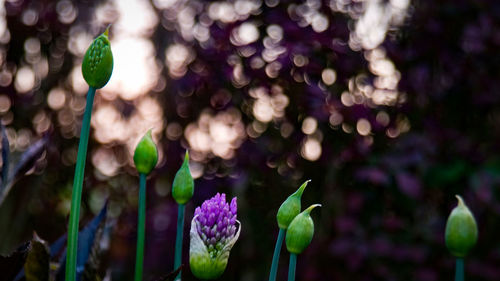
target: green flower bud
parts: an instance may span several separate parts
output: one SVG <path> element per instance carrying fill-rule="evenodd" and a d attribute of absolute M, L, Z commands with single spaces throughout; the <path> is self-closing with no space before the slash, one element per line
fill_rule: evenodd
<path fill-rule="evenodd" d="M 287 249 L 290 253 L 299 254 L 303 252 L 305 248 L 309 245 L 312 239 L 314 232 L 314 224 L 312 219 L 310 216 L 310 212 L 316 207 L 321 207 L 321 204 L 314 204 L 309 207 L 301 213 L 294 218 L 290 224 L 287 231 L 285 240 Z"/>
<path fill-rule="evenodd" d="M 194 191 L 194 181 L 189 168 L 189 154 L 187 150 L 186 151 L 184 161 L 175 176 L 172 187 L 172 195 L 175 200 L 178 204 L 185 204 L 190 200 L 193 195 Z"/>
<path fill-rule="evenodd" d="M 296 192 L 291 195 L 284 201 L 280 207 L 276 216 L 279 228 L 283 229 L 287 229 L 291 221 L 300 213 L 301 207 L 301 197 L 307 185 L 311 180 L 307 180 L 298 188 Z"/>
<path fill-rule="evenodd" d="M 151 130 L 149 130 L 140 141 L 137 146 L 134 153 L 134 157 L 133 157 L 136 168 L 138 172 L 144 174 L 149 174 L 153 170 L 157 163 L 158 158 L 158 154 L 156 144 L 152 141 Z"/>
<path fill-rule="evenodd" d="M 108 34 L 109 26 L 105 32 L 96 38 L 89 47 L 86 52 L 82 64 L 82 73 L 84 78 L 89 86 L 98 89 L 104 87 L 110 79 L 113 68 L 113 57 L 110 46 L 110 43 L 108 39 Z"/>
<path fill-rule="evenodd" d="M 458 201 L 458 205 L 452 211 L 447 221 L 445 233 L 445 242 L 448 249 L 454 256 L 461 258 L 465 257 L 471 248 L 476 244 L 478 237 L 478 230 L 476 222 L 473 215 L 460 196 L 456 195 Z"/>

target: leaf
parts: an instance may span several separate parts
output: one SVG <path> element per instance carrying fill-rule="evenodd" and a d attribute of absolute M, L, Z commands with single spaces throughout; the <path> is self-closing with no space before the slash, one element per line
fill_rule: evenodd
<path fill-rule="evenodd" d="M 107 202 L 98 215 L 91 220 L 79 233 L 78 242 L 77 271 L 76 281 L 85 280 L 100 280 L 97 275 L 97 270 L 99 266 L 100 259 L 99 258 L 100 251 L 99 246 L 105 222 L 107 211 Z M 65 278 L 66 256 L 66 249 L 63 254 L 63 257 L 60 262 L 60 266 L 56 276 L 56 281 L 63 281 Z"/>
<path fill-rule="evenodd" d="M 9 175 L 6 181 L 2 181 L 2 188 L 0 188 L 0 204 L 1 206 L 9 192 L 15 182 L 25 173 L 31 169 L 37 160 L 38 160 L 45 150 L 45 146 L 48 140 L 47 135 L 45 137 L 39 140 L 30 146 L 21 156 L 19 161 L 14 168 L 13 172 Z M 4 172 L 2 169 L 2 177 Z M 2 152 L 2 158 L 3 156 L 3 150 Z"/>
<path fill-rule="evenodd" d="M 45 136 L 30 146 L 21 156 L 19 161 L 14 168 L 12 174 L 7 181 L 13 182 L 20 178 L 25 173 L 31 169 L 37 160 L 38 160 L 45 150 L 46 143 L 48 142 L 48 138 L 49 137 Z"/>
<path fill-rule="evenodd" d="M 153 280 L 156 281 L 174 281 L 177 275 L 182 271 L 183 265 L 182 265 L 174 271 L 171 272 L 166 275 L 162 276 L 160 278 Z"/>
<path fill-rule="evenodd" d="M 50 256 L 48 247 L 46 242 L 38 237 L 35 233 L 30 245 L 24 268 L 25 273 L 26 281 L 49 281 L 49 272 Z"/>
<path fill-rule="evenodd" d="M 6 182 L 8 178 L 9 166 L 10 146 L 9 142 L 4 125 L 0 123 L 0 127 L 2 139 L 1 144 L 2 142 L 2 152 L 1 150 L 2 158 L 2 166 L 1 175 L 2 185 L 0 187 L 0 193 L 2 192 L 1 188 L 5 186 L 2 184 L 7 183 Z"/>
<path fill-rule="evenodd" d="M 30 244 L 30 242 L 26 242 L 16 249 L 13 253 L 8 256 L 0 256 L 0 270 L 1 274 L 0 276 L 0 280 L 13 280 L 20 270 L 21 271 L 25 262 Z"/>

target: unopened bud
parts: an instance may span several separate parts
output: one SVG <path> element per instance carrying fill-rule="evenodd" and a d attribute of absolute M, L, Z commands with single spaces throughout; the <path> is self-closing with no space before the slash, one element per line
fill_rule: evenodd
<path fill-rule="evenodd" d="M 289 226 L 287 230 L 285 241 L 286 241 L 287 250 L 291 253 L 295 254 L 299 254 L 303 252 L 307 246 L 311 243 L 313 237 L 314 231 L 314 224 L 312 219 L 310 216 L 310 212 L 316 207 L 321 207 L 321 204 L 314 204 L 309 207 L 301 213 L 296 216 L 292 221 Z"/>
<path fill-rule="evenodd" d="M 184 160 L 180 168 L 176 174 L 173 182 L 172 189 L 172 195 L 178 204 L 185 204 L 190 200 L 194 193 L 194 181 L 189 168 L 189 155 L 188 151 L 186 151 Z"/>
<path fill-rule="evenodd" d="M 307 180 L 291 195 L 283 202 L 278 211 L 277 216 L 276 215 L 279 228 L 286 229 L 294 218 L 300 213 L 301 207 L 301 197 L 306 187 L 310 180 Z"/>
<path fill-rule="evenodd" d="M 456 195 L 458 200 L 458 204 L 452 211 L 447 221 L 445 233 L 445 242 L 448 249 L 454 256 L 462 258 L 466 256 L 470 249 L 476 244 L 478 237 L 478 230 L 476 222 L 473 215 L 460 196 Z"/>
<path fill-rule="evenodd" d="M 138 172 L 144 174 L 149 174 L 153 170 L 157 163 L 158 157 L 158 153 L 156 145 L 152 139 L 151 130 L 149 130 L 140 141 L 137 146 L 134 153 L 134 157 L 133 157 L 136 168 Z"/>
<path fill-rule="evenodd" d="M 82 66 L 82 73 L 85 80 L 89 86 L 98 89 L 104 87 L 110 79 L 113 68 L 113 57 L 110 46 L 110 43 L 108 39 L 108 28 L 105 32 L 96 38 L 88 48 L 83 59 Z"/>

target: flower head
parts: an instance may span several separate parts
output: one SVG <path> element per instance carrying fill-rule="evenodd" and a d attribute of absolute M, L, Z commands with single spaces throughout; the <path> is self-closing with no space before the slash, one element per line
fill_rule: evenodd
<path fill-rule="evenodd" d="M 241 226 L 237 218 L 237 208 L 236 197 L 232 199 L 230 203 L 226 203 L 226 195 L 217 193 L 214 197 L 204 202 L 201 206 L 196 208 L 193 220 L 191 224 L 190 239 L 190 266 L 192 271 L 195 276 L 201 279 L 216 279 L 223 273 L 227 265 L 230 251 L 239 236 Z"/>
<path fill-rule="evenodd" d="M 113 58 L 108 37 L 108 28 L 105 32 L 96 38 L 88 48 L 82 62 L 82 73 L 88 85 L 96 89 L 104 87 L 110 79 L 113 68 Z"/>

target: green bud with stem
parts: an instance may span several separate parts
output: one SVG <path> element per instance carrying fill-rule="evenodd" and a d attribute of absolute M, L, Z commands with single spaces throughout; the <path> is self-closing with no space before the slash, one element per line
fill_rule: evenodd
<path fill-rule="evenodd" d="M 157 163 L 158 157 L 158 153 L 156 145 L 152 139 L 151 130 L 149 130 L 139 142 L 135 150 L 133 159 L 137 170 L 139 173 L 147 175 L 154 169 Z"/>
<path fill-rule="evenodd" d="M 172 187 L 172 195 L 175 200 L 178 204 L 186 204 L 192 197 L 194 193 L 194 181 L 189 168 L 189 154 L 186 149 L 184 160 L 180 168 L 175 175 Z"/>
<path fill-rule="evenodd" d="M 314 224 L 312 219 L 310 213 L 313 209 L 317 207 L 321 207 L 321 204 L 313 204 L 301 213 L 296 216 L 292 221 L 288 227 L 285 240 L 287 249 L 290 253 L 294 254 L 298 254 L 302 253 L 312 240 L 314 232 Z"/>
<path fill-rule="evenodd" d="M 83 59 L 82 66 L 82 73 L 85 80 L 89 86 L 95 89 L 99 89 L 105 86 L 110 79 L 113 69 L 113 58 L 108 37 L 109 27 L 108 27 L 105 32 L 96 38 L 88 48 Z"/>
<path fill-rule="evenodd" d="M 297 190 L 297 191 L 290 195 L 282 204 L 279 209 L 276 217 L 278 225 L 280 229 L 287 229 L 292 220 L 300 213 L 301 207 L 301 197 L 307 185 L 311 180 L 306 180 Z"/>
<path fill-rule="evenodd" d="M 455 257 L 460 258 L 465 257 L 472 247 L 476 244 L 478 237 L 478 228 L 474 217 L 472 213 L 466 205 L 462 198 L 458 195 L 455 196 L 458 200 L 458 204 L 452 211 L 448 218 L 445 233 L 445 242 L 448 249 Z"/>

